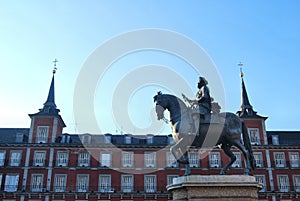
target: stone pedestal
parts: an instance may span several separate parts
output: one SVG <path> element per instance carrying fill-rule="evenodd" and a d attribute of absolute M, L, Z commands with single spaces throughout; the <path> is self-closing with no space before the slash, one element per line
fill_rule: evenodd
<path fill-rule="evenodd" d="M 255 177 L 251 176 L 241 175 L 212 175 L 208 176 L 196 175 L 192 175 L 190 176 L 186 176 L 175 178 L 172 185 L 167 185 L 167 190 L 171 192 L 173 196 L 173 201 L 226 201 L 258 201 L 258 190 L 262 188 L 262 185 L 255 181 Z"/>

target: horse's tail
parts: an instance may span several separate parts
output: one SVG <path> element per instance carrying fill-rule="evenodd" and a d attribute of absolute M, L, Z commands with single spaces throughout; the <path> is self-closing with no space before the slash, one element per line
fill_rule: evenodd
<path fill-rule="evenodd" d="M 254 170 L 256 166 L 255 158 L 254 157 L 252 148 L 250 140 L 246 126 L 244 122 L 242 122 L 242 133 L 243 137 L 244 145 L 247 150 L 248 151 L 250 164 L 252 169 Z"/>

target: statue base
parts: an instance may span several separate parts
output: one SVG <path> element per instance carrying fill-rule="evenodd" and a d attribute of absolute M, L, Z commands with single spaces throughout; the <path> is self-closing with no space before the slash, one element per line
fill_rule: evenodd
<path fill-rule="evenodd" d="M 173 179 L 173 184 L 167 186 L 167 190 L 171 192 L 173 196 L 174 201 L 216 201 L 258 201 L 258 192 L 262 187 L 262 185 L 255 181 L 255 177 L 251 176 L 241 175 L 212 175 L 208 176 L 200 175 L 192 175 L 188 176 L 184 176 Z"/>

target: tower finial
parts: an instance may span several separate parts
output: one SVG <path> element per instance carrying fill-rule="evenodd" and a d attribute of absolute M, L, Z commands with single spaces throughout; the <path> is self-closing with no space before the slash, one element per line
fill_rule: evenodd
<path fill-rule="evenodd" d="M 55 58 L 54 62 L 53 60 L 54 65 L 53 69 L 52 73 L 53 71 L 53 74 L 55 74 L 57 70 L 56 63 L 57 65 L 58 60 Z"/>
<path fill-rule="evenodd" d="M 243 72 L 243 63 L 241 61 L 238 65 L 240 68 L 240 75 L 242 79 L 244 75 Z"/>

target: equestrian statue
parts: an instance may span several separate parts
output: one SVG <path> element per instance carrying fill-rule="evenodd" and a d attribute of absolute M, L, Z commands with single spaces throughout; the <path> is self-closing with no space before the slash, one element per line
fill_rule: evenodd
<path fill-rule="evenodd" d="M 244 123 L 235 113 L 225 112 L 220 113 L 221 108 L 218 103 L 214 102 L 212 97 L 211 97 L 207 86 L 208 82 L 204 77 L 199 77 L 198 88 L 199 90 L 196 95 L 196 100 L 190 100 L 183 94 L 182 94 L 184 101 L 188 102 L 189 106 L 188 106 L 179 98 L 173 95 L 167 94 L 163 94 L 159 92 L 154 97 L 154 101 L 156 105 L 157 120 L 169 121 L 172 133 L 175 144 L 171 146 L 170 151 L 174 156 L 178 163 L 185 164 L 185 175 L 190 175 L 190 170 L 188 154 L 188 149 L 192 146 L 198 148 L 207 148 L 217 146 L 221 148 L 230 159 L 228 163 L 221 169 L 220 174 L 224 175 L 231 165 L 236 161 L 236 157 L 231 150 L 232 146 L 236 147 L 243 153 L 245 160 L 245 169 L 244 174 L 248 175 L 251 169 L 255 169 L 255 161 L 247 129 Z M 169 110 L 169 120 L 164 117 L 164 111 Z"/>

